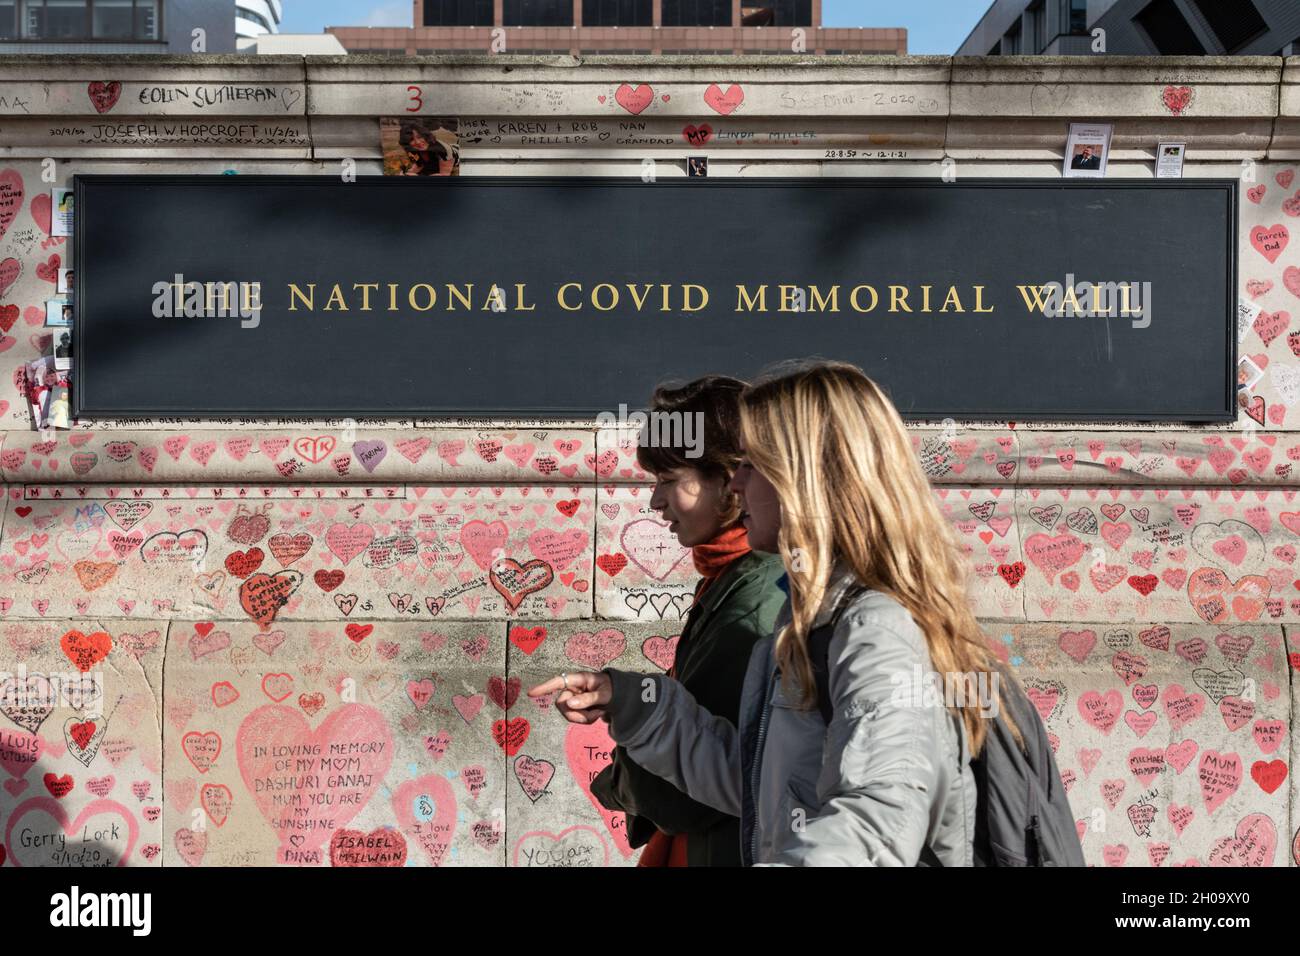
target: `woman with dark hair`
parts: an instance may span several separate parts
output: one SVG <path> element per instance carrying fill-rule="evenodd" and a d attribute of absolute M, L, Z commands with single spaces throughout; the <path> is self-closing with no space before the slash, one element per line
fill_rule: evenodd
<path fill-rule="evenodd" d="M 671 681 L 608 667 L 599 672 L 566 673 L 528 691 L 534 697 L 558 691 L 554 704 L 571 723 L 607 722 L 609 735 L 646 771 L 660 774 L 701 802 L 742 817 L 743 862 L 752 865 L 971 866 L 1016 856 L 981 832 L 980 821 L 1004 816 L 1009 807 L 983 813 L 973 760 L 995 741 L 996 717 L 1018 745 L 1047 739 L 1040 717 L 993 653 L 966 594 L 969 569 L 958 540 L 936 501 L 899 412 L 879 386 L 854 365 L 822 361 L 789 371 L 746 390 L 741 400 L 742 461 L 730 486 L 742 499 L 743 521 L 753 548 L 781 556 L 788 573 L 781 583 L 789 596 L 771 636 L 756 644 L 744 684 L 740 716 L 721 714 Z M 1041 847 L 1036 834 L 1050 834 L 1054 865 L 1083 865 L 1082 853 L 1049 746 L 1039 779 L 1054 776 L 1055 809 L 1047 791 L 1025 790 L 1042 800 L 1022 849 Z"/>
<path fill-rule="evenodd" d="M 659 388 L 652 397 L 651 414 L 681 416 L 676 429 L 644 429 L 637 453 L 638 463 L 656 479 L 649 505 L 665 519 L 682 546 L 690 547 L 696 571 L 701 574 L 669 675 L 713 713 L 737 722 L 745 670 L 755 643 L 769 635 L 785 596 L 776 585 L 783 569 L 778 556 L 752 551 L 740 519 L 739 498 L 727 490 L 740 460 L 740 395 L 746 383 L 714 375 L 677 388 Z M 615 748 L 611 764 L 594 779 L 591 791 L 607 809 L 626 812 L 629 842 L 633 848 L 645 846 L 638 866 L 741 866 L 740 819 L 693 799 L 672 783 L 638 765 L 622 747 Z M 650 444 L 649 435 L 694 436 L 692 448 Z"/>
<path fill-rule="evenodd" d="M 443 173 L 451 157 L 446 146 L 426 129 L 423 125 L 412 121 L 404 121 L 401 125 L 399 135 L 399 143 L 405 150 L 410 161 L 405 170 L 405 175 L 438 175 Z"/>

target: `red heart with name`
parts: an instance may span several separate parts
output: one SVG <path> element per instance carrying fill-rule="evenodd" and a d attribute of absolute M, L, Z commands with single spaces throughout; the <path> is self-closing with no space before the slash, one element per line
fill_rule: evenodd
<path fill-rule="evenodd" d="M 615 95 L 615 101 L 628 112 L 636 115 L 645 110 L 653 102 L 654 94 L 652 87 L 646 83 L 635 87 L 623 82 L 617 89 Z"/>
<path fill-rule="evenodd" d="M 682 131 L 685 138 L 691 146 L 700 147 L 705 145 L 713 135 L 713 129 L 708 123 L 697 125 L 692 124 L 687 126 Z"/>
<path fill-rule="evenodd" d="M 512 559 L 503 559 L 493 564 L 489 572 L 489 583 L 504 599 L 508 609 L 512 612 L 518 608 L 526 596 L 541 590 L 548 586 L 553 580 L 554 574 L 550 565 L 539 559 L 533 559 L 522 564 Z"/>
<path fill-rule="evenodd" d="M 711 84 L 704 93 L 704 101 L 712 109 L 722 115 L 729 115 L 733 112 L 743 103 L 745 96 L 743 89 L 737 84 L 732 84 L 725 92 L 716 84 Z"/>
<path fill-rule="evenodd" d="M 1162 97 L 1165 107 L 1176 115 L 1182 115 L 1191 104 L 1194 98 L 1194 89 L 1186 86 L 1178 87 L 1168 86 L 1163 91 Z"/>
<path fill-rule="evenodd" d="M 95 81 L 88 84 L 87 91 L 90 101 L 98 113 L 102 114 L 109 111 L 118 103 L 122 90 L 122 84 L 118 81 Z"/>

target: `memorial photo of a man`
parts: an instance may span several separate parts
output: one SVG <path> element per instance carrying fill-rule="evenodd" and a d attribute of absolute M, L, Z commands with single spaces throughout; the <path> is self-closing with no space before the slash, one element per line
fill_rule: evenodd
<path fill-rule="evenodd" d="M 1081 170 L 1101 170 L 1100 160 L 1101 146 L 1092 144 L 1084 144 L 1077 147 L 1071 163 L 1071 168 Z"/>
<path fill-rule="evenodd" d="M 54 344 L 54 364 L 56 369 L 62 370 L 71 368 L 72 354 L 72 347 L 71 334 L 65 330 L 56 334 Z"/>

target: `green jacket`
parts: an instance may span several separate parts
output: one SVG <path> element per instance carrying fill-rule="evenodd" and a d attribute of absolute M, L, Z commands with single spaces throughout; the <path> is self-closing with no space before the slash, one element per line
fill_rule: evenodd
<path fill-rule="evenodd" d="M 785 571 L 778 555 L 751 552 L 732 563 L 691 608 L 676 649 L 676 678 L 704 709 L 738 726 L 741 692 L 754 643 L 771 635 L 776 618 L 787 596 L 775 583 Z M 606 809 L 626 812 L 629 843 L 634 849 L 645 845 L 657 829 L 669 834 L 687 833 L 688 866 L 742 866 L 740 819 L 694 800 L 669 782 L 638 766 L 621 746 L 614 749 L 611 763 L 592 781 L 591 792 Z"/>

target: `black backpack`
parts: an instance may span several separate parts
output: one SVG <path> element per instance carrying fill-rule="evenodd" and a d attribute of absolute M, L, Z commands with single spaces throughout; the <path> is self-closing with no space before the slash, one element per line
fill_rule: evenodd
<path fill-rule="evenodd" d="M 1000 695 L 1024 737 L 1025 749 L 1020 748 L 1000 714 L 993 718 L 980 756 L 970 761 L 977 788 L 976 825 L 973 853 L 975 866 L 1086 866 L 1080 839 L 1041 716 L 1008 668 L 998 662 Z M 827 725 L 831 722 L 828 663 L 829 643 L 839 616 L 856 595 L 850 593 L 841 600 L 830 622 L 813 630 L 808 637 L 820 712 Z M 922 851 L 920 863 L 933 866 L 942 864 L 927 845 Z"/>

